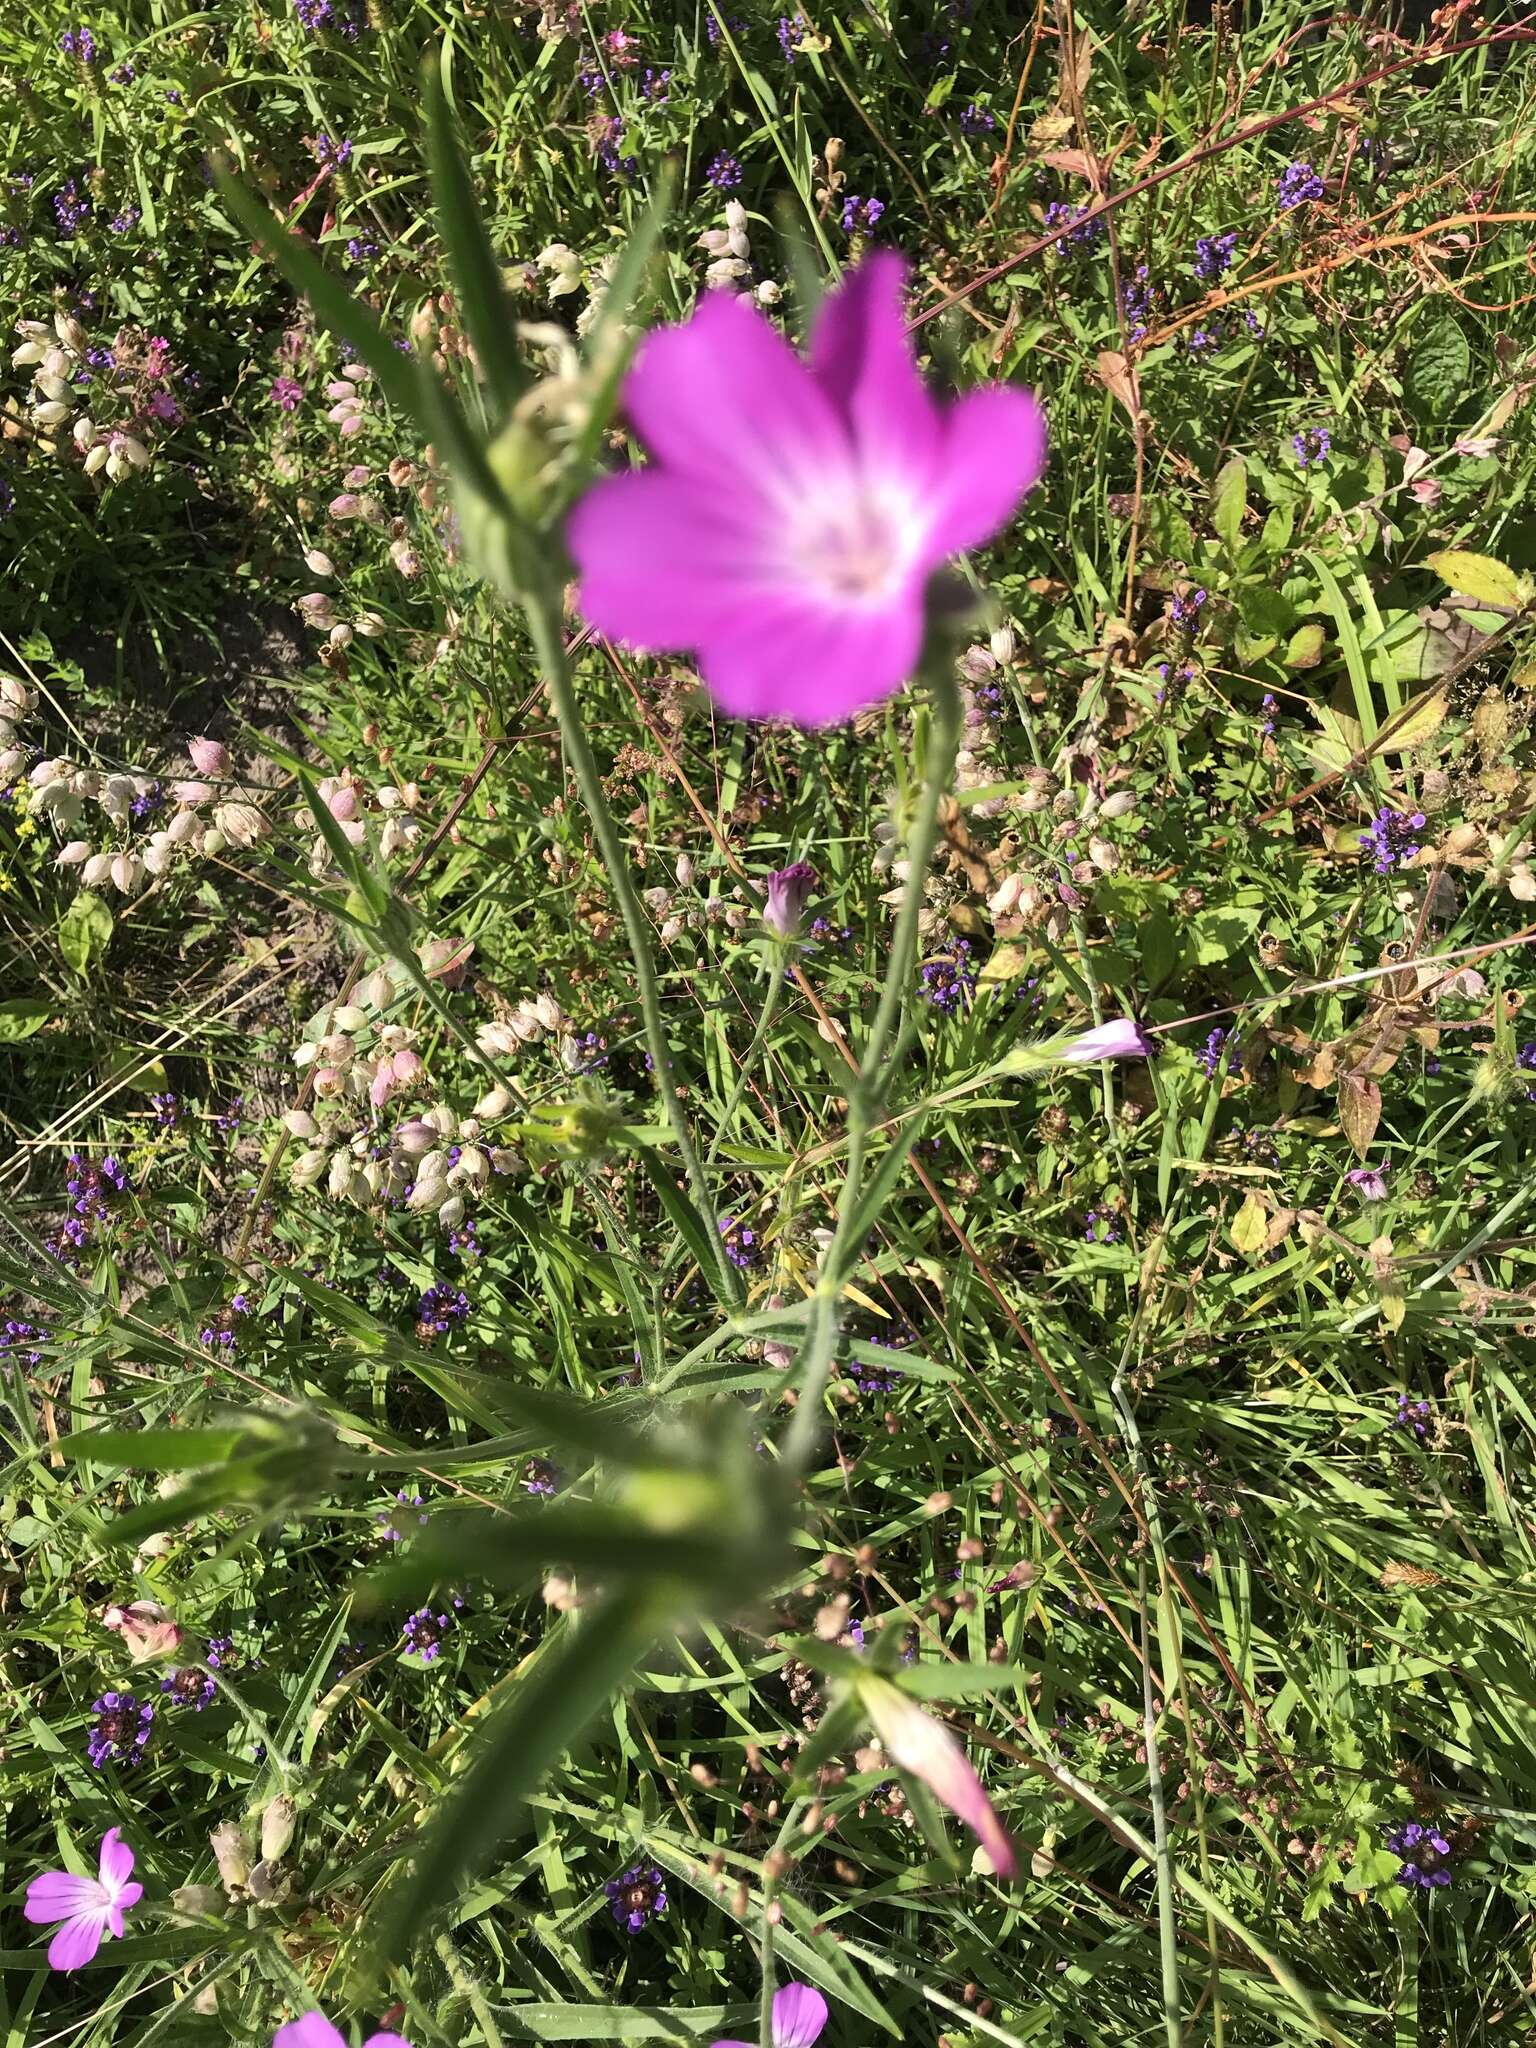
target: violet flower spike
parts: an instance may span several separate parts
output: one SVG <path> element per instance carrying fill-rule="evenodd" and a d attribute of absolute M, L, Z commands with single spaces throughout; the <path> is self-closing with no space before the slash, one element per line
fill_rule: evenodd
<path fill-rule="evenodd" d="M 768 929 L 784 940 L 794 939 L 799 933 L 806 905 L 817 884 L 816 872 L 809 863 L 802 861 L 768 875 L 763 920 Z"/>
<path fill-rule="evenodd" d="M 829 727 L 895 692 L 915 670 L 924 638 L 928 581 L 948 557 L 989 540 L 1005 526 L 1046 463 L 1046 420 L 1033 395 L 1021 389 L 993 385 L 942 404 L 926 389 L 905 334 L 902 304 L 905 264 L 892 252 L 870 254 L 823 303 L 804 361 L 747 300 L 710 292 L 685 324 L 653 333 L 641 346 L 622 393 L 629 420 L 654 457 L 649 469 L 603 479 L 573 507 L 565 535 L 579 574 L 582 611 L 599 631 L 655 651 L 693 650 L 708 691 L 731 716 Z"/>
<path fill-rule="evenodd" d="M 46 1950 L 49 1968 L 68 1973 L 93 1960 L 104 1938 L 122 1938 L 125 1913 L 142 1899 L 143 1885 L 130 1881 L 135 1861 L 133 1851 L 122 1841 L 120 1828 L 112 1828 L 104 1835 L 100 1848 L 98 1878 L 90 1878 L 63 1871 L 47 1871 L 29 1882 L 24 1908 L 25 1919 L 34 1924 L 49 1925 L 61 1921 Z"/>
<path fill-rule="evenodd" d="M 273 2038 L 272 2048 L 349 2048 L 346 2038 L 319 2010 L 313 2010 L 278 2028 Z M 410 2044 L 401 2036 L 383 2032 L 370 2035 L 364 2043 L 364 2048 L 410 2048 Z"/>
<path fill-rule="evenodd" d="M 827 2024 L 828 2008 L 824 1996 L 812 1987 L 792 1981 L 780 1988 L 773 1998 L 771 2010 L 771 2048 L 813 2048 Z M 712 2043 L 712 2048 L 757 2048 L 757 2044 L 723 2040 Z"/>

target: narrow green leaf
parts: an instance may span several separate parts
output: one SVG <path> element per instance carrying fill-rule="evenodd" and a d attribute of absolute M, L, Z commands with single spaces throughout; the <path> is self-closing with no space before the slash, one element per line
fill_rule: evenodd
<path fill-rule="evenodd" d="M 402 1867 L 370 1927 L 374 1952 L 382 1958 L 407 1954 L 410 1939 L 426 1918 L 460 1893 L 464 1879 L 484 1866 L 512 1828 L 518 1812 L 546 1769 L 612 1695 L 662 1628 L 654 1593 L 638 1590 L 617 1595 L 597 1607 L 569 1616 L 548 1635 L 508 1699 L 489 1719 L 475 1762 L 443 1806 L 412 1863 Z"/>
<path fill-rule="evenodd" d="M 446 41 L 436 61 L 429 57 L 423 65 L 427 152 L 439 229 L 457 289 L 458 309 L 492 400 L 495 423 L 506 417 L 529 382 L 517 355 L 515 340 L 516 320 L 460 148 L 447 90 L 454 46 Z"/>

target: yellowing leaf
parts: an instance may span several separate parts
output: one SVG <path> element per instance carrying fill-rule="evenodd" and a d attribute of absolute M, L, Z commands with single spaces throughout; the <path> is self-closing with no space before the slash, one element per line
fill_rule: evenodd
<path fill-rule="evenodd" d="M 1005 943 L 995 947 L 978 975 L 978 983 L 983 986 L 1005 984 L 1017 979 L 1024 974 L 1034 956 L 1030 950 L 1022 946 Z"/>
<path fill-rule="evenodd" d="M 1322 658 L 1326 639 L 1325 627 L 1316 621 L 1302 624 L 1292 635 L 1284 657 L 1285 666 L 1294 669 L 1308 669 L 1316 666 Z"/>
<path fill-rule="evenodd" d="M 1378 753 L 1410 752 L 1430 739 L 1439 728 L 1447 715 L 1448 699 L 1443 691 L 1433 690 L 1410 702 L 1401 718 L 1393 721 L 1389 730 L 1375 745 L 1371 751 Z"/>
<path fill-rule="evenodd" d="M 1429 564 L 1453 590 L 1484 604 L 1518 608 L 1527 602 L 1530 594 L 1527 582 L 1514 571 L 1493 558 L 1462 550 L 1445 550 L 1428 556 Z"/>
<path fill-rule="evenodd" d="M 1268 1215 L 1263 1203 L 1251 1192 L 1239 1208 L 1230 1230 L 1231 1241 L 1238 1251 L 1250 1255 L 1259 1251 L 1264 1245 L 1268 1227 Z"/>

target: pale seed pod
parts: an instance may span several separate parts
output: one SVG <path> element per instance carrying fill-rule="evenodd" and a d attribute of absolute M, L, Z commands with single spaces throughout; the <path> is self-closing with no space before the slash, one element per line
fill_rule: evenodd
<path fill-rule="evenodd" d="M 366 1029 L 369 1019 L 366 1011 L 355 1004 L 346 1004 L 335 1011 L 333 1020 L 334 1028 L 337 1033 L 354 1033 Z"/>
<path fill-rule="evenodd" d="M 55 865 L 62 867 L 77 865 L 91 858 L 92 850 L 89 841 L 77 840 L 70 842 L 61 848 L 55 857 Z"/>
<path fill-rule="evenodd" d="M 319 1127 L 313 1117 L 303 1110 L 295 1108 L 284 1113 L 282 1121 L 289 1135 L 299 1140 L 310 1140 L 317 1136 Z"/>
<path fill-rule="evenodd" d="M 114 857 L 104 852 L 93 855 L 84 862 L 81 871 L 82 880 L 91 888 L 98 887 L 110 878 Z"/>
<path fill-rule="evenodd" d="M 1137 800 L 1135 793 L 1128 790 L 1119 790 L 1110 795 L 1101 805 L 1100 816 L 1107 820 L 1113 820 L 1128 815 L 1135 809 Z"/>
<path fill-rule="evenodd" d="M 494 1120 L 504 1117 L 514 1104 L 514 1098 L 509 1090 L 498 1082 L 474 1106 L 474 1115 L 479 1119 Z"/>

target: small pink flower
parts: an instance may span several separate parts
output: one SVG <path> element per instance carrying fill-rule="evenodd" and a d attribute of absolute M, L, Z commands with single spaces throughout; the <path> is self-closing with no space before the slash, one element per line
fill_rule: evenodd
<path fill-rule="evenodd" d="M 198 775 L 219 779 L 227 778 L 230 770 L 230 759 L 227 749 L 220 743 L 205 737 L 192 737 L 187 742 L 188 755 Z"/>
<path fill-rule="evenodd" d="M 1017 1870 L 1016 1854 L 979 1778 L 954 1735 L 887 1679 L 861 1675 L 857 1692 L 891 1762 L 917 1779 L 977 1835 L 999 1879 L 1013 1879 Z"/>
<path fill-rule="evenodd" d="M 625 382 L 624 405 L 654 459 L 648 470 L 603 479 L 575 506 L 566 528 L 587 619 L 602 632 L 657 651 L 695 650 L 705 685 L 730 714 L 820 728 L 896 691 L 916 667 L 925 631 L 927 584 L 946 559 L 997 534 L 1044 468 L 1045 418 L 1031 393 L 999 385 L 941 405 L 925 387 L 903 330 L 903 261 L 888 251 L 868 257 L 825 302 L 803 362 L 762 314 L 731 293 L 708 293 L 687 323 L 649 336 Z"/>
<path fill-rule="evenodd" d="M 271 2048 L 349 2048 L 345 2037 L 320 2011 L 313 2010 L 277 2029 Z M 392 2033 L 375 2033 L 365 2041 L 364 2048 L 410 2048 L 410 2044 L 402 2037 Z"/>
<path fill-rule="evenodd" d="M 50 1969 L 68 1972 L 80 1968 L 95 1956 L 104 1938 L 124 1935 L 124 1914 L 143 1897 L 143 1885 L 130 1881 L 135 1861 L 133 1853 L 122 1841 L 118 1827 L 107 1831 L 100 1846 L 99 1876 L 95 1879 L 61 1871 L 45 1872 L 32 1880 L 27 1889 L 24 1914 L 29 1923 L 45 1925 L 61 1922 L 49 1943 L 47 1958 Z"/>
<path fill-rule="evenodd" d="M 792 1982 L 783 1986 L 773 1997 L 771 2013 L 771 2036 L 773 2048 L 812 2048 L 826 2026 L 828 2015 L 827 2002 L 820 1992 L 809 1986 Z M 756 2048 L 757 2045 L 727 2040 L 714 2042 L 713 2048 Z"/>

